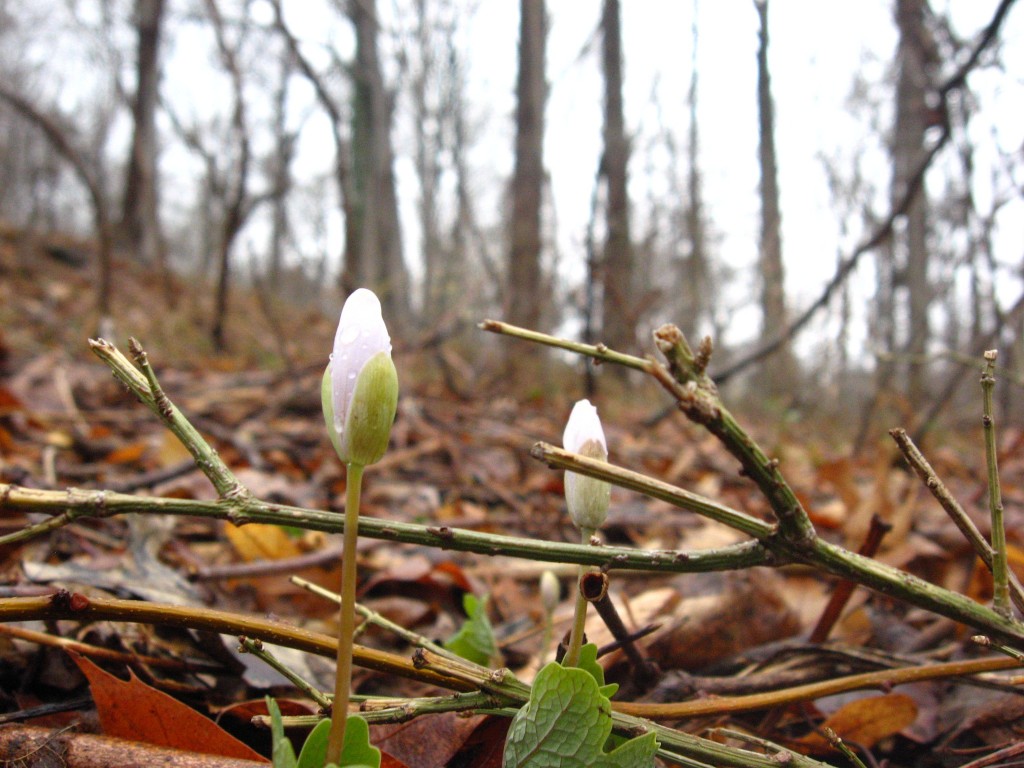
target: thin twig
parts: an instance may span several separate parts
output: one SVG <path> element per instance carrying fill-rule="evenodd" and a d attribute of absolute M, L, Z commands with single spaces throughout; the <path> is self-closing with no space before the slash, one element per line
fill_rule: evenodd
<path fill-rule="evenodd" d="M 890 434 L 907 461 L 967 540 L 977 555 L 991 572 L 993 565 L 993 551 L 991 546 L 963 508 L 944 484 L 926 458 L 905 430 L 897 428 L 890 430 Z M 1008 570 L 1008 584 L 1011 600 L 1020 612 L 1024 614 L 1024 589 L 1013 570 Z"/>
<path fill-rule="evenodd" d="M 995 385 L 994 373 L 997 354 L 996 349 L 984 352 L 985 365 L 981 380 L 983 395 L 983 425 L 986 459 L 992 543 L 993 608 L 999 614 L 1007 617 L 1012 616 L 1008 595 L 1008 581 L 1007 550 L 1003 508 L 1001 497 L 994 419 L 993 393 Z"/>
<path fill-rule="evenodd" d="M 479 327 L 483 330 L 570 351 L 603 362 L 613 363 L 638 370 L 647 372 L 650 366 L 650 361 L 612 350 L 603 344 L 592 345 L 573 341 L 530 330 L 496 320 L 488 319 L 480 322 Z"/>
<path fill-rule="evenodd" d="M 213 484 L 220 498 L 228 500 L 248 498 L 250 494 L 218 455 L 170 400 L 160 387 L 143 348 L 135 339 L 130 340 L 130 351 L 145 373 L 141 372 L 112 344 L 102 339 L 90 339 L 89 344 L 91 349 L 112 371 L 117 378 L 148 408 L 158 417 L 188 450 L 198 466 Z"/>
<path fill-rule="evenodd" d="M 377 612 L 357 602 L 354 610 L 369 623 L 391 632 L 415 647 L 427 648 L 440 655 L 447 655 L 453 658 L 460 658 L 440 645 L 422 635 L 393 622 Z M 341 599 L 340 595 L 298 576 L 291 576 L 289 581 L 313 594 L 340 605 Z"/>
<path fill-rule="evenodd" d="M 240 652 L 251 653 L 287 679 L 300 690 L 304 692 L 319 706 L 322 711 L 330 711 L 331 705 L 331 699 L 279 660 L 269 651 L 264 648 L 262 641 L 244 636 L 239 636 Z"/>
<path fill-rule="evenodd" d="M 616 707 L 618 711 L 647 718 L 672 720 L 700 716 L 765 709 L 795 702 L 810 701 L 848 691 L 875 688 L 884 689 L 920 681 L 953 678 L 1018 668 L 1022 666 L 1020 661 L 1003 656 L 963 661 L 959 661 L 883 670 L 846 676 L 774 691 L 738 696 L 727 696 L 672 703 L 619 702 Z"/>

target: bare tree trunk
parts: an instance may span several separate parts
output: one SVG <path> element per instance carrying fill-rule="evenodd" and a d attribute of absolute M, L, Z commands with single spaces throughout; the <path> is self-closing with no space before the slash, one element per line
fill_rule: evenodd
<path fill-rule="evenodd" d="M 411 74 L 415 143 L 415 161 L 419 186 L 418 214 L 421 231 L 421 256 L 424 267 L 422 291 L 423 318 L 428 324 L 436 321 L 445 308 L 444 246 L 441 233 L 438 197 L 442 171 L 441 158 L 444 145 L 443 126 L 447 116 L 443 114 L 443 105 L 434 103 L 431 95 L 439 90 L 441 73 L 435 50 L 427 0 L 416 0 L 415 6 L 416 18 L 414 44 L 419 57 L 419 67 Z"/>
<path fill-rule="evenodd" d="M 607 231 L 602 260 L 603 281 L 602 328 L 602 340 L 613 348 L 628 352 L 634 348 L 636 339 L 636 314 L 634 305 L 634 276 L 633 249 L 630 230 L 630 207 L 627 188 L 630 144 L 626 135 L 622 92 L 623 78 L 620 9 L 620 0 L 604 0 L 602 19 L 602 65 L 604 80 L 604 146 L 602 169 L 607 185 Z"/>
<path fill-rule="evenodd" d="M 379 27 L 375 0 L 349 0 L 347 10 L 356 33 L 356 59 L 353 67 L 354 87 L 352 128 L 353 184 L 352 220 L 346 223 L 346 261 L 342 285 L 348 288 L 366 284 L 377 291 L 387 314 L 402 319 L 409 314 L 409 279 L 402 255 L 401 233 L 394 174 L 394 156 L 391 139 L 392 99 L 385 87 L 378 54 L 377 39 Z"/>
<path fill-rule="evenodd" d="M 912 175 L 926 153 L 925 140 L 929 111 L 926 99 L 930 83 L 929 72 L 937 60 L 935 44 L 926 25 L 926 16 L 930 13 L 927 0 L 897 0 L 895 13 L 899 36 L 897 55 L 896 115 L 892 151 L 893 172 L 892 197 L 898 199 L 906 188 Z M 901 282 L 905 285 L 907 299 L 905 310 L 907 332 L 901 344 L 901 351 L 912 360 L 907 368 L 906 391 L 911 403 L 923 403 L 926 393 L 926 368 L 920 363 L 926 352 L 930 334 L 928 315 L 932 292 L 928 276 L 928 203 L 926 189 L 924 185 L 908 209 L 905 218 L 905 228 L 893 238 L 892 262 L 902 280 L 894 281 L 894 290 Z"/>
<path fill-rule="evenodd" d="M 248 214 L 248 179 L 251 157 L 251 152 L 241 71 L 235 50 L 228 44 L 224 31 L 224 24 L 215 0 L 205 0 L 207 11 L 213 25 L 219 54 L 223 65 L 231 80 L 234 100 L 231 122 L 231 133 L 238 150 L 238 156 L 235 177 L 225 188 L 227 196 L 218 246 L 218 273 L 211 336 L 215 348 L 220 351 L 226 348 L 226 323 L 229 295 L 232 246 Z"/>
<path fill-rule="evenodd" d="M 267 268 L 271 286 L 279 285 L 285 244 L 290 232 L 287 202 L 292 186 L 291 164 L 295 153 L 296 135 L 287 128 L 287 115 L 288 83 L 293 71 L 294 63 L 291 56 L 285 54 L 281 62 L 280 80 L 275 95 L 273 131 L 275 143 L 272 162 L 270 199 L 271 209 L 271 228 L 269 246 L 269 261 Z"/>
<path fill-rule="evenodd" d="M 785 276 L 781 244 L 781 220 L 779 196 L 777 160 L 774 141 L 774 108 L 771 90 L 768 56 L 769 39 L 768 16 L 768 0 L 753 0 L 759 19 L 758 81 L 759 146 L 761 215 L 760 252 L 759 268 L 761 281 L 761 299 L 762 315 L 761 342 L 765 343 L 774 339 L 787 325 L 787 313 L 784 282 Z M 796 362 L 788 342 L 765 362 L 765 379 L 770 395 L 778 397 L 793 393 Z"/>
<path fill-rule="evenodd" d="M 98 244 L 98 273 L 96 291 L 96 306 L 101 321 L 111 316 L 112 282 L 113 228 L 101 179 L 101 169 L 89 166 L 82 154 L 74 145 L 71 135 L 71 129 L 60 125 L 58 121 L 44 114 L 26 99 L 0 82 L 0 99 L 6 102 L 20 115 L 39 129 L 53 149 L 70 164 L 79 180 L 86 189 L 93 209 L 93 221 Z"/>
<path fill-rule="evenodd" d="M 702 195 L 702 177 L 699 164 L 699 133 L 697 116 L 698 96 L 698 76 L 697 55 L 699 36 L 697 20 L 698 14 L 698 0 L 694 0 L 691 33 L 691 76 L 688 95 L 689 109 L 689 121 L 687 162 L 687 199 L 684 213 L 685 231 L 690 246 L 683 265 L 682 295 L 683 303 L 679 326 L 692 338 L 702 317 L 711 322 L 711 285 L 709 255 L 707 251 L 706 221 Z"/>
<path fill-rule="evenodd" d="M 160 68 L 160 43 L 165 4 L 163 0 L 136 0 L 135 9 L 137 36 L 136 88 L 132 104 L 134 130 L 126 176 L 119 234 L 124 245 L 141 263 L 159 266 L 166 280 L 168 276 L 165 251 L 159 219 L 158 205 L 156 111 L 158 100 Z"/>
<path fill-rule="evenodd" d="M 529 328 L 538 328 L 545 300 L 542 291 L 542 266 L 541 213 L 544 178 L 543 156 L 544 116 L 547 88 L 545 76 L 546 12 L 544 0 L 520 0 L 521 14 L 517 92 L 515 165 L 512 186 L 512 216 L 510 231 L 508 274 L 508 312 L 511 322 Z"/>

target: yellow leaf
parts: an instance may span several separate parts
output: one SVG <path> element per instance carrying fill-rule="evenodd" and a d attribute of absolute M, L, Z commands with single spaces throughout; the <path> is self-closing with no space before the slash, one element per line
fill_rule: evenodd
<path fill-rule="evenodd" d="M 855 700 L 843 706 L 824 721 L 820 730 L 829 727 L 843 740 L 865 747 L 871 747 L 881 740 L 897 733 L 914 722 L 917 716 L 917 706 L 913 699 L 907 695 L 894 693 Z M 824 753 L 832 749 L 827 740 L 818 731 L 796 741 L 797 745 L 815 753 Z"/>
<path fill-rule="evenodd" d="M 246 562 L 270 559 L 278 559 L 299 556 L 302 552 L 297 542 L 289 537 L 280 526 L 266 524 L 248 524 L 240 527 L 232 525 L 226 525 L 227 537 L 237 553 Z"/>

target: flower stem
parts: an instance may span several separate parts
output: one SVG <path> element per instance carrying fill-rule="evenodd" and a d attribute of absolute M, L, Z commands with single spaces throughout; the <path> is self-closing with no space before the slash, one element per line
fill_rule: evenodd
<path fill-rule="evenodd" d="M 585 572 L 585 566 L 580 564 L 577 585 L 573 624 L 571 629 L 568 647 L 562 664 L 567 667 L 573 667 L 578 666 L 585 628 L 586 613 L 589 605 L 583 593 L 582 582 Z M 582 543 L 587 544 L 595 531 L 583 529 L 581 533 Z"/>
<path fill-rule="evenodd" d="M 340 765 L 348 712 L 352 669 L 352 647 L 355 627 L 356 559 L 357 537 L 363 466 L 349 462 L 347 466 L 347 479 L 341 588 L 340 592 L 341 598 L 339 618 L 339 636 L 335 688 L 327 753 L 327 763 Z"/>

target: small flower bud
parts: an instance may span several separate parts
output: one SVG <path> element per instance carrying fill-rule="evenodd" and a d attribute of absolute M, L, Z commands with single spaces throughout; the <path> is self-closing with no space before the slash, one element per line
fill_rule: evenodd
<path fill-rule="evenodd" d="M 565 492 L 569 513 L 575 525 L 583 532 L 594 533 L 605 521 L 610 500 L 610 483 L 568 471 L 565 474 Z M 597 460 L 607 461 L 608 455 L 604 432 L 596 409 L 587 399 L 576 402 L 567 423 L 563 437 L 563 445 L 566 450 Z"/>
<path fill-rule="evenodd" d="M 392 360 L 390 339 L 382 317 L 380 302 L 372 291 L 360 288 L 349 296 L 343 308 L 331 358 L 322 382 L 322 403 L 329 436 L 342 462 L 364 466 L 378 462 L 386 450 L 397 407 L 398 387 L 397 371 Z"/>
<path fill-rule="evenodd" d="M 549 570 L 545 570 L 540 577 L 540 592 L 541 602 L 546 615 L 552 615 L 559 603 L 560 597 L 560 585 L 558 579 L 553 572 Z"/>

